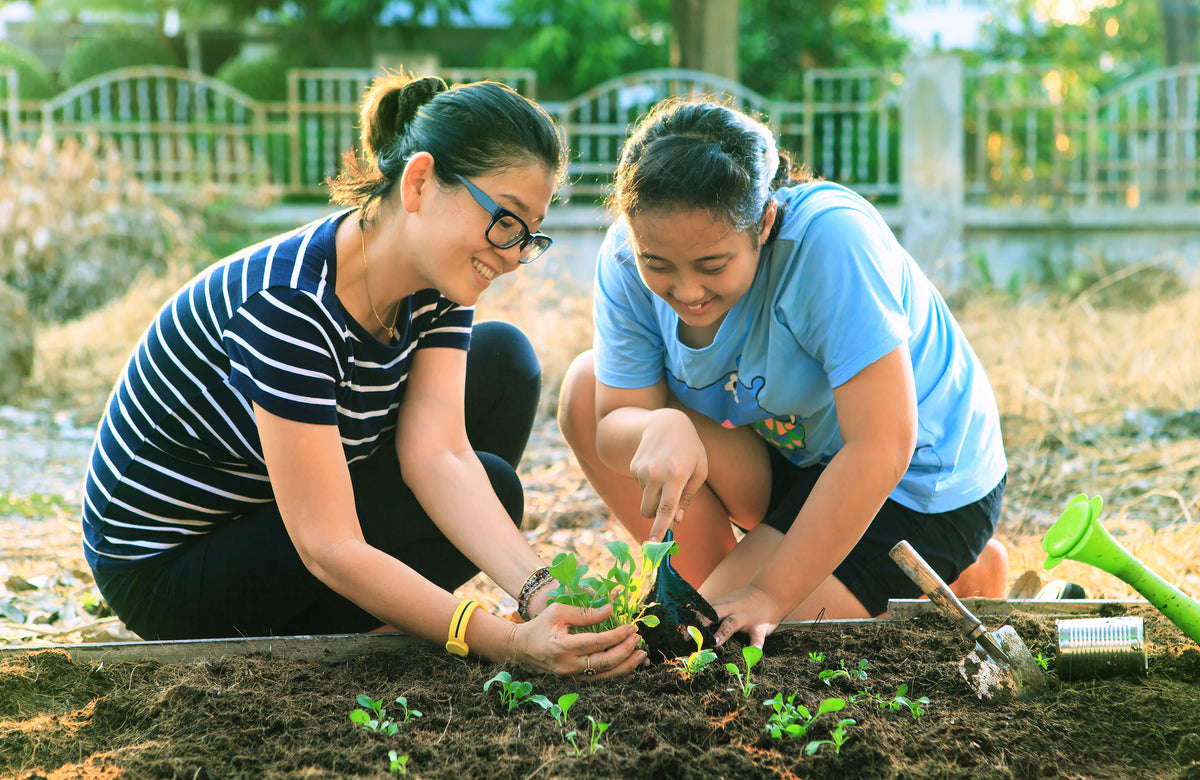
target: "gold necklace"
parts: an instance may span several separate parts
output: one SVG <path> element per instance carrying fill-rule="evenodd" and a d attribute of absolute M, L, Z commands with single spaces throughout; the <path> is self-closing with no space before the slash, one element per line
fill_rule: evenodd
<path fill-rule="evenodd" d="M 364 284 L 369 304 L 375 318 L 378 323 L 386 332 L 389 342 L 394 340 L 395 334 L 395 327 L 399 312 L 399 305 L 395 310 L 392 321 L 390 326 L 384 323 L 373 303 L 370 292 L 369 275 L 365 250 L 365 241 L 364 232 L 360 222 L 360 244 L 362 252 L 362 258 L 364 269 Z"/>

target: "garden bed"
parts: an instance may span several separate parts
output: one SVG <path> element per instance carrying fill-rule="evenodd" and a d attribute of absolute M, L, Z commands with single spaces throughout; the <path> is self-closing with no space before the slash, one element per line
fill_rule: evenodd
<path fill-rule="evenodd" d="M 729 778 L 752 777 L 853 778 L 1200 778 L 1200 648 L 1150 606 L 1103 606 L 1105 615 L 1134 614 L 1144 616 L 1149 675 L 1061 681 L 1051 673 L 1049 690 L 1020 702 L 982 703 L 958 674 L 957 663 L 971 645 L 953 622 L 934 610 L 908 619 L 792 625 L 773 634 L 749 677 L 757 686 L 746 697 L 723 664 L 744 664 L 736 644 L 720 650 L 720 660 L 689 680 L 667 664 L 646 668 L 628 679 L 588 684 L 450 656 L 439 648 L 413 643 L 321 661 L 285 653 L 220 654 L 172 661 L 73 658 L 68 648 L 30 652 L 0 658 L 0 776 L 21 778 L 114 777 L 389 777 L 389 750 L 407 756 L 407 776 L 426 778 Z M 814 718 L 804 738 L 772 738 L 765 728 L 773 709 L 762 704 L 779 692 L 815 712 L 824 698 L 843 697 L 846 709 Z M 552 701 L 572 691 L 580 695 L 559 724 L 544 708 L 529 702 L 507 712 L 495 683 L 487 692 L 483 685 L 503 669 Z M 359 693 L 383 700 L 394 719 L 401 713 L 393 701 L 400 696 L 423 716 L 400 723 L 393 737 L 371 732 L 349 720 Z M 1055 618 L 1015 612 L 1006 618 L 1031 649 L 1054 661 Z M 839 752 L 826 742 L 807 755 L 808 743 L 830 739 L 836 723 L 853 717 Z M 589 718 L 609 725 L 593 754 L 588 745 Z M 823 682 L 821 671 L 859 669 L 866 660 L 866 678 L 841 674 Z M 902 684 L 922 715 L 901 703 L 889 708 Z M 575 730 L 578 753 L 564 735 Z"/>

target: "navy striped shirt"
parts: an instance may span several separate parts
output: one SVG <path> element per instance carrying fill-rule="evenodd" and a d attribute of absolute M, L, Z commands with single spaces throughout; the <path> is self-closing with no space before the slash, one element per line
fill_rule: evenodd
<path fill-rule="evenodd" d="M 214 265 L 196 277 L 166 304 L 139 342 L 111 396 L 92 451 L 83 509 L 85 555 L 92 566 L 112 571 L 175 550 L 189 540 L 274 500 L 254 419 L 252 403 L 289 420 L 338 426 L 348 464 L 369 457 L 393 433 L 411 361 L 417 349 L 428 347 L 468 348 L 474 309 L 453 304 L 434 289 L 419 292 L 402 301 L 395 344 L 383 344 L 346 313 L 335 293 L 335 232 L 347 210 L 249 248 Z"/>

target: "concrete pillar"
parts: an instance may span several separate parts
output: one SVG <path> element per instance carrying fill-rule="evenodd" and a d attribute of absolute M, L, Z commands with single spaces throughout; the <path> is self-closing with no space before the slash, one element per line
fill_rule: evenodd
<path fill-rule="evenodd" d="M 901 111 L 901 185 L 902 243 L 931 277 L 943 288 L 954 289 L 961 283 L 964 254 L 963 229 L 964 189 L 963 64 L 957 56 L 945 55 L 910 60 L 905 64 Z"/>

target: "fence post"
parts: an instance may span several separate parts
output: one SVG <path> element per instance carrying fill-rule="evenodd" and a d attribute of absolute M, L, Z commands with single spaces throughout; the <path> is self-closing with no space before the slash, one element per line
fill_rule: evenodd
<path fill-rule="evenodd" d="M 962 281 L 965 174 L 964 158 L 963 63 L 957 56 L 939 55 L 930 57 L 910 59 L 904 66 L 904 84 L 901 96 L 901 168 L 900 173 L 902 236 L 904 246 L 937 283 L 949 289 L 957 288 Z"/>

